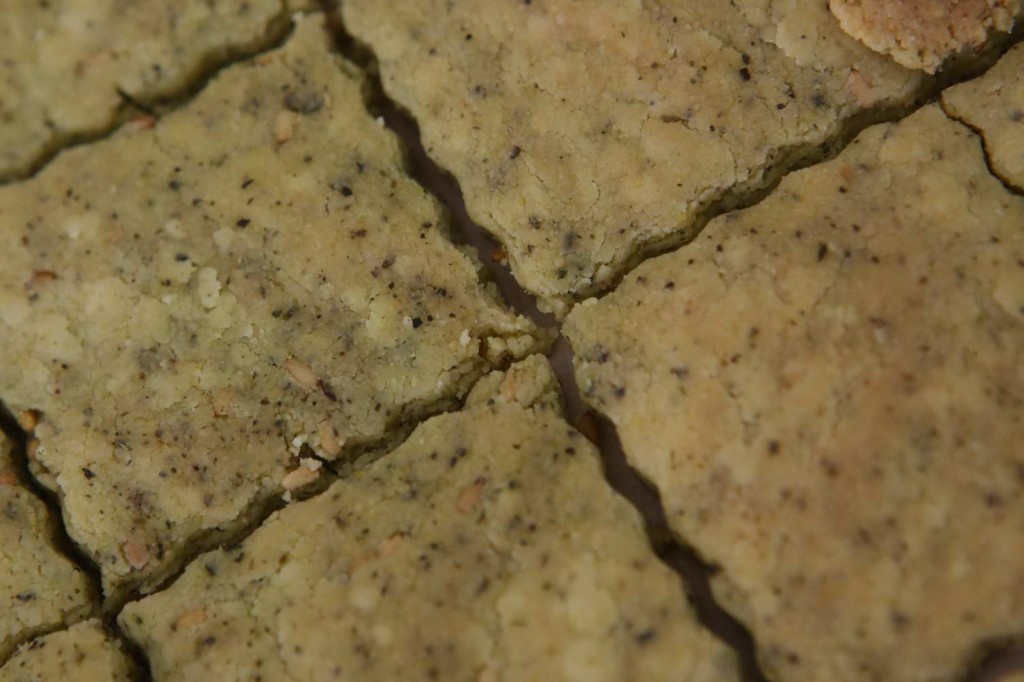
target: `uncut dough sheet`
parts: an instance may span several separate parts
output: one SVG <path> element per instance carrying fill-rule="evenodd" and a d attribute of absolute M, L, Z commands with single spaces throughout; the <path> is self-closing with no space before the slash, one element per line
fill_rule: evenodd
<path fill-rule="evenodd" d="M 6 0 L 0 18 L 0 165 L 0 181 L 25 174 L 61 145 L 105 131 L 114 124 L 127 101 L 150 103 L 196 86 L 206 72 L 231 58 L 256 51 L 283 36 L 289 10 L 282 0 L 131 0 Z"/>
<path fill-rule="evenodd" d="M 993 172 L 1019 192 L 1024 192 L 1024 44 L 1019 44 L 1002 57 L 998 63 L 981 77 L 956 86 L 943 92 L 942 105 L 948 113 L 978 131 L 984 137 L 986 150 Z"/>
<path fill-rule="evenodd" d="M 975 52 L 983 48 L 995 34 L 1007 34 L 1024 10 L 1021 0 L 829 0 L 829 6 L 845 31 L 876 51 L 889 55 L 898 63 L 908 68 L 934 73 L 951 57 L 963 53 Z"/>
<path fill-rule="evenodd" d="M 716 595 L 751 630 L 765 673 L 780 682 L 877 680 L 927 682 L 959 680 L 988 643 L 1024 636 L 1024 352 L 1024 198 L 1011 194 L 988 172 L 977 136 L 931 104 L 900 123 L 869 128 L 835 160 L 787 177 L 775 193 L 754 208 L 715 219 L 692 245 L 641 265 L 612 295 L 580 305 L 568 318 L 566 332 L 576 352 L 578 381 L 585 398 L 615 422 L 629 461 L 659 488 L 671 528 L 722 571 L 712 580 Z"/>
<path fill-rule="evenodd" d="M 41 632 L 52 630 L 85 616 L 92 607 L 92 596 L 89 590 L 87 577 L 52 545 L 49 512 L 44 504 L 17 479 L 12 460 L 12 444 L 0 433 L 0 662 L 7 658 L 18 644 Z"/>
<path fill-rule="evenodd" d="M 118 641 L 108 636 L 96 620 L 79 623 L 66 630 L 56 632 L 39 638 L 24 646 L 5 664 L 0 668 L 0 682 L 129 682 L 135 678 L 133 665 Z"/>
<path fill-rule="evenodd" d="M 251 514 L 273 497 L 319 483 L 324 474 L 313 455 L 330 460 L 376 444 L 414 418 L 452 404 L 486 370 L 532 348 L 531 323 L 508 312 L 478 281 L 476 264 L 450 243 L 438 205 L 403 172 L 397 142 L 364 111 L 361 74 L 332 54 L 320 18 L 306 18 L 284 48 L 223 71 L 192 103 L 158 121 L 128 126 L 110 140 L 67 152 L 33 180 L 0 188 L 0 231 L 9 247 L 0 276 L 0 335 L 5 341 L 0 369 L 0 397 L 17 412 L 41 411 L 31 450 L 35 474 L 60 495 L 69 534 L 101 568 L 107 597 L 139 585 L 146 590 L 166 576 L 189 551 L 255 519 Z"/>
<path fill-rule="evenodd" d="M 596 449 L 557 415 L 554 379 L 542 358 L 491 384 L 488 396 L 477 392 L 475 406 L 427 420 L 405 443 L 351 478 L 339 480 L 325 494 L 282 510 L 238 546 L 201 555 L 170 589 L 128 605 L 119 622 L 149 655 L 155 679 L 207 679 L 382 680 L 432 679 L 473 682 L 659 680 L 722 682 L 738 679 L 733 653 L 697 623 L 676 575 L 652 553 L 638 514 L 606 485 Z"/>
<path fill-rule="evenodd" d="M 690 236 L 704 210 L 721 198 L 755 189 L 794 161 L 816 159 L 852 115 L 907 102 L 917 93 L 921 78 L 844 34 L 824 2 L 717 2 L 613 0 L 531 2 L 422 0 L 346 0 L 341 7 L 347 28 L 379 57 L 384 90 L 418 120 L 427 152 L 459 180 L 472 218 L 503 241 L 514 273 L 524 288 L 541 297 L 542 306 L 563 315 L 570 300 L 613 285 L 618 275 L 645 254 Z"/>

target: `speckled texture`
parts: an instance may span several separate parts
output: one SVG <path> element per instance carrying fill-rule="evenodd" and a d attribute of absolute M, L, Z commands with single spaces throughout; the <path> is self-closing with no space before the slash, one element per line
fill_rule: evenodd
<path fill-rule="evenodd" d="M 943 91 L 942 104 L 948 113 L 977 130 L 984 138 L 986 150 L 993 172 L 1019 191 L 1024 192 L 1024 43 L 1013 48 L 991 69 L 981 77 Z"/>
<path fill-rule="evenodd" d="M 281 0 L 7 0 L 0 16 L 0 146 L 0 181 L 24 174 L 59 145 L 84 135 L 96 134 L 112 126 L 127 97 L 137 102 L 150 103 L 188 88 L 208 69 L 234 56 L 250 53 L 282 35 L 287 24 L 288 6 Z"/>
<path fill-rule="evenodd" d="M 0 682 L 129 682 L 134 679 L 132 662 L 125 654 L 120 643 L 106 634 L 97 621 L 85 621 L 65 630 L 41 637 L 20 649 L 10 661 L 0 668 Z"/>
<path fill-rule="evenodd" d="M 759 186 L 777 164 L 821 155 L 821 145 L 838 134 L 841 121 L 864 109 L 907 101 L 921 80 L 843 33 L 823 2 L 713 2 L 616 0 L 523 2 L 424 0 L 345 0 L 342 10 L 348 29 L 378 55 L 385 91 L 418 119 L 428 153 L 459 179 L 472 217 L 504 242 L 513 271 L 524 288 L 541 296 L 543 306 L 562 315 L 568 300 L 610 286 L 618 273 L 657 246 L 681 241 L 694 227 L 701 210 L 723 196 Z"/>
<path fill-rule="evenodd" d="M 183 549 L 247 522 L 257 504 L 316 481 L 318 463 L 303 446 L 325 459 L 345 458 L 351 450 L 376 443 L 393 427 L 455 402 L 483 372 L 533 348 L 532 324 L 506 311 L 478 281 L 475 263 L 449 243 L 437 204 L 404 173 L 396 140 L 365 112 L 359 73 L 329 53 L 329 39 L 318 18 L 304 20 L 286 47 L 225 71 L 192 103 L 156 123 L 130 126 L 108 141 L 67 152 L 35 179 L 0 189 L 0 232 L 8 246 L 0 276 L 0 332 L 9 362 L 0 365 L 0 396 L 16 411 L 35 409 L 44 413 L 31 452 L 37 476 L 60 494 L 69 533 L 101 567 L 108 597 L 138 584 L 146 590 L 172 570 Z"/>
<path fill-rule="evenodd" d="M 708 560 L 722 567 L 712 585 L 723 604 L 750 627 L 768 677 L 781 682 L 860 681 L 933 682 L 957 680 L 985 642 L 1024 635 L 1024 354 L 1024 198 L 1011 194 L 988 173 L 978 137 L 931 104 L 899 124 L 871 127 L 835 160 L 787 177 L 775 193 L 754 208 L 714 220 L 696 243 L 639 267 L 613 294 L 575 309 L 565 327 L 577 354 L 579 383 L 586 399 L 613 419 L 630 462 L 659 487 L 670 525 Z"/>
<path fill-rule="evenodd" d="M 285 508 L 239 546 L 202 555 L 170 589 L 127 606 L 119 622 L 150 656 L 155 680 L 248 679 L 303 680 L 444 680 L 472 682 L 658 680 L 725 682 L 738 679 L 733 654 L 697 624 L 675 575 L 652 554 L 637 514 L 606 485 L 595 449 L 548 408 L 530 409 L 515 400 L 479 405 L 426 421 L 404 444 L 355 477 L 339 481 L 322 496 Z M 541 368 L 534 364 L 519 370 L 531 374 Z"/>
<path fill-rule="evenodd" d="M 908 68 L 934 73 L 952 56 L 983 48 L 994 33 L 1008 33 L 1024 9 L 1020 0 L 829 0 L 829 5 L 845 31 L 871 48 L 892 57 L 896 62 Z"/>
<path fill-rule="evenodd" d="M 47 510 L 43 503 L 18 481 L 11 459 L 11 445 L 0 433 L 0 663 L 12 653 L 16 645 L 41 632 L 51 630 L 86 616 L 93 605 L 89 591 L 86 576 L 54 548 L 50 540 L 52 535 Z"/>

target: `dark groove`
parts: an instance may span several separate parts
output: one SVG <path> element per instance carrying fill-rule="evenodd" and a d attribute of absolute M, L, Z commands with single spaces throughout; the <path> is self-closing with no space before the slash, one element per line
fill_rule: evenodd
<path fill-rule="evenodd" d="M 99 567 L 85 554 L 71 538 L 65 526 L 59 502 L 56 495 L 37 481 L 30 471 L 28 454 L 29 436 L 5 404 L 0 401 L 0 430 L 13 442 L 12 461 L 19 483 L 46 507 L 47 515 L 47 525 L 50 536 L 49 543 L 57 552 L 74 565 L 85 575 L 88 581 L 88 598 L 92 605 L 91 615 L 96 615 L 102 600 L 101 580 Z"/>
<path fill-rule="evenodd" d="M 741 623 L 717 603 L 711 588 L 711 580 L 719 569 L 703 560 L 693 548 L 682 543 L 669 527 L 659 491 L 629 465 L 614 425 L 602 416 L 598 421 L 603 461 L 609 482 L 617 492 L 631 502 L 643 517 L 649 538 L 659 557 L 681 577 L 691 603 L 703 625 L 735 650 L 740 662 L 741 679 L 747 682 L 767 682 L 768 678 L 759 667 L 755 644 L 751 634 Z"/>
<path fill-rule="evenodd" d="M 562 335 L 557 319 L 538 310 L 535 297 L 520 287 L 503 259 L 491 257 L 502 252 L 500 242 L 469 217 L 458 180 L 431 158 L 424 148 L 418 124 L 413 116 L 384 92 L 377 61 L 371 49 L 348 32 L 341 17 L 338 0 L 321 0 L 339 52 L 366 72 L 365 97 L 369 113 L 382 117 L 385 124 L 402 142 L 409 174 L 448 209 L 454 238 L 473 246 L 484 269 L 509 307 L 558 335 L 548 356 L 559 380 L 570 423 L 576 424 L 599 446 L 607 483 L 641 514 L 651 546 L 659 558 L 679 576 L 700 622 L 737 653 L 744 682 L 765 682 L 769 680 L 759 666 L 754 640 L 748 629 L 716 602 L 710 581 L 719 568 L 706 563 L 694 549 L 682 543 L 670 529 L 658 490 L 629 465 L 613 423 L 587 409 L 573 375 L 572 349 Z M 867 111 L 844 122 L 838 135 L 820 147 L 825 153 L 792 150 L 792 157 L 776 164 L 756 188 L 736 188 L 708 206 L 696 220 L 693 228 L 670 243 L 651 245 L 597 293 L 606 293 L 618 286 L 624 277 L 644 260 L 676 250 L 695 238 L 707 223 L 726 212 L 755 205 L 772 193 L 787 174 L 835 157 L 863 130 L 875 124 L 899 121 L 925 105 L 937 101 L 942 89 L 980 75 L 1024 35 L 1023 29 L 1013 35 L 997 38 L 985 53 L 951 63 L 939 76 L 928 80 L 910 104 Z M 971 682 L 994 682 L 999 676 L 1024 665 L 1024 650 L 1013 649 L 992 654 L 979 666 L 980 674 L 970 676 Z"/>
<path fill-rule="evenodd" d="M 109 614 L 103 621 L 104 628 L 110 637 L 119 641 L 123 651 L 132 663 L 132 682 L 153 682 L 153 677 L 149 660 L 143 648 L 126 636 L 117 621 L 115 614 Z"/>
<path fill-rule="evenodd" d="M 486 272 L 497 285 L 503 299 L 513 310 L 531 319 L 539 326 L 558 334 L 548 356 L 560 384 L 569 422 L 580 425 L 601 451 L 605 475 L 609 485 L 635 507 L 643 518 L 650 543 L 657 556 L 679 576 L 701 623 L 737 652 L 745 682 L 767 682 L 757 665 L 753 642 L 746 630 L 716 603 L 709 587 L 711 568 L 699 560 L 695 552 L 677 543 L 668 529 L 658 493 L 643 481 L 627 463 L 613 426 L 607 420 L 598 420 L 596 434 L 583 425 L 594 417 L 583 401 L 574 378 L 571 347 L 561 334 L 555 317 L 539 311 L 534 297 L 523 289 L 513 277 L 506 263 L 491 256 L 501 250 L 498 241 L 469 217 L 458 181 L 426 153 L 415 118 L 385 94 L 381 83 L 376 61 L 371 51 L 348 33 L 332 0 L 326 0 L 325 10 L 340 53 L 367 72 L 366 104 L 371 113 L 382 117 L 385 124 L 402 142 L 410 175 L 448 209 L 454 238 L 474 247 Z"/>
<path fill-rule="evenodd" d="M 95 617 L 100 608 L 102 592 L 100 570 L 92 561 L 71 539 L 67 532 L 56 495 L 38 483 L 29 471 L 27 451 L 29 437 L 5 405 L 0 402 L 0 430 L 15 444 L 14 457 L 15 473 L 20 483 L 46 506 L 51 545 L 76 566 L 88 577 L 90 588 L 89 598 L 93 603 L 93 612 L 85 617 Z M 133 681 L 138 682 L 152 682 L 148 659 L 140 647 L 123 635 L 114 617 L 111 613 L 103 619 L 103 625 L 110 636 L 120 641 L 126 654 L 133 663 Z M 37 633 L 24 641 L 31 641 L 68 628 L 77 623 L 69 622 L 60 626 Z M 1 666 L 7 661 L 0 661 Z"/>
<path fill-rule="evenodd" d="M 416 120 L 384 93 L 373 52 L 346 32 L 335 0 L 321 2 L 339 52 L 367 72 L 366 104 L 403 143 L 409 175 L 447 208 L 454 236 L 475 249 L 486 272 L 511 308 L 558 335 L 550 354 L 567 406 L 568 417 L 573 424 L 594 414 L 585 406 L 572 373 L 572 353 L 553 316 L 538 311 L 535 298 L 518 285 L 504 260 L 494 255 L 502 253 L 498 241 L 469 218 L 458 181 L 426 154 Z M 658 491 L 629 466 L 613 423 L 599 416 L 596 437 L 608 483 L 642 515 L 650 543 L 659 558 L 679 576 L 701 623 L 738 653 L 744 681 L 768 682 L 757 662 L 755 645 L 749 632 L 716 602 L 709 583 L 718 569 L 704 562 L 693 549 L 680 543 L 670 529 Z M 280 24 L 268 31 L 268 41 L 247 54 L 236 52 L 198 70 L 210 69 L 182 91 L 150 102 L 139 102 L 122 93 L 125 102 L 113 126 L 97 133 L 71 137 L 48 150 L 28 175 L 32 176 L 64 149 L 108 137 L 133 114 L 161 115 L 177 108 L 200 92 L 225 67 L 281 45 L 290 34 L 290 21 L 285 16 Z M 8 410 L 0 402 L 0 427 L 16 444 L 17 476 L 49 509 L 56 547 L 89 576 L 98 601 L 101 586 L 99 567 L 69 538 L 55 493 L 42 486 L 28 471 L 28 437 Z M 949 77 L 936 79 L 912 106 L 872 112 L 873 116 L 849 121 L 837 139 L 829 142 L 826 158 L 833 158 L 863 129 L 875 123 L 898 120 L 937 98 L 943 88 L 978 75 L 990 66 L 1023 35 L 1020 30 L 1003 45 L 968 65 L 957 65 Z M 707 207 L 687 241 L 695 237 L 708 221 L 730 210 L 755 205 L 773 191 L 786 174 L 824 160 L 819 156 L 781 167 L 759 188 L 742 190 Z M 181 561 L 180 565 L 151 592 L 158 592 L 174 582 L 191 562 L 214 546 L 240 541 L 264 523 L 271 514 L 287 505 L 276 496 L 251 509 L 252 520 L 212 542 L 194 541 L 200 549 Z M 123 633 L 116 619 L 124 604 L 142 595 L 136 591 L 104 604 L 104 627 L 121 641 L 136 666 L 136 680 L 150 682 L 153 678 L 148 659 L 142 648 Z M 1024 670 L 1024 648 L 1002 648 L 987 656 L 980 664 L 973 682 L 991 682 L 1010 672 Z M 297 497 L 307 499 L 324 491 L 342 472 L 321 458 L 329 475 Z M 685 246 L 678 242 L 644 254 L 606 286 L 612 290 L 638 262 Z"/>
<path fill-rule="evenodd" d="M 401 140 L 408 174 L 446 209 L 453 232 L 451 236 L 455 241 L 473 246 L 488 276 L 497 286 L 504 300 L 515 312 L 531 319 L 543 329 L 555 329 L 555 318 L 539 311 L 534 296 L 524 291 L 514 278 L 506 262 L 500 258 L 502 247 L 496 238 L 478 225 L 469 216 L 458 180 L 433 160 L 424 148 L 418 124 L 411 114 L 387 96 L 382 85 L 376 60 L 369 48 L 349 34 L 343 23 L 335 0 L 324 0 L 324 11 L 338 51 L 347 59 L 362 68 L 366 74 L 365 99 L 367 108 L 371 114 L 382 118 L 385 125 Z"/>
<path fill-rule="evenodd" d="M 768 164 L 763 178 L 753 186 L 738 186 L 730 188 L 700 210 L 688 229 L 639 245 L 635 256 L 624 264 L 615 275 L 595 289 L 577 292 L 577 299 L 591 296 L 601 298 L 615 290 L 628 275 L 645 261 L 680 250 L 695 240 L 711 221 L 730 212 L 754 207 L 774 192 L 785 177 L 791 174 L 834 159 L 859 135 L 872 126 L 901 121 L 929 104 L 941 103 L 941 94 L 945 89 L 983 75 L 1011 48 L 1024 38 L 1024 20 L 1013 33 L 995 37 L 984 52 L 952 60 L 937 76 L 926 78 L 920 90 L 910 102 L 867 109 L 840 122 L 840 129 L 833 137 L 819 144 L 778 151 L 777 157 Z"/>
<path fill-rule="evenodd" d="M 984 654 L 973 669 L 972 673 L 965 678 L 970 682 L 997 682 L 1015 673 L 1024 673 L 1024 642 L 993 644 L 988 653 Z"/>
<path fill-rule="evenodd" d="M 55 135 L 38 153 L 27 169 L 0 174 L 0 186 L 29 179 L 35 176 L 60 154 L 68 149 L 101 141 L 112 136 L 125 124 L 140 115 L 159 117 L 175 110 L 188 103 L 225 69 L 265 52 L 281 47 L 292 33 L 293 25 L 286 8 L 282 7 L 281 13 L 268 23 L 263 35 L 250 44 L 221 50 L 216 53 L 205 55 L 193 69 L 191 74 L 183 78 L 183 84 L 177 88 L 150 98 L 139 98 L 131 96 L 118 87 L 117 94 L 123 102 L 111 113 L 111 123 L 98 129 L 78 131 L 63 131 Z"/>
<path fill-rule="evenodd" d="M 1005 177 L 994 168 L 992 164 L 992 160 L 987 138 L 982 129 L 974 125 L 961 117 L 954 115 L 946 106 L 944 100 L 940 100 L 940 105 L 944 114 L 953 121 L 962 125 L 978 137 L 982 148 L 983 156 L 988 172 L 1003 185 L 1008 192 L 1024 197 L 1024 187 L 1019 187 L 1012 182 L 1009 178 Z"/>

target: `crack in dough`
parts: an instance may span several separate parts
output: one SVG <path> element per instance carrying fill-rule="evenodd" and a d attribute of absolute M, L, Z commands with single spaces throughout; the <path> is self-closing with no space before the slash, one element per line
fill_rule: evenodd
<path fill-rule="evenodd" d="M 677 576 L 653 555 L 638 514 L 605 483 L 597 450 L 559 416 L 557 386 L 545 359 L 535 357 L 483 381 L 465 410 L 428 419 L 397 449 L 317 497 L 282 510 L 238 546 L 202 555 L 169 589 L 128 605 L 119 618 L 122 626 L 149 654 L 155 679 L 206 677 L 244 679 L 286 671 L 296 680 L 368 679 L 372 680 L 438 679 L 471 681 L 564 680 L 584 682 L 667 679 L 706 682 L 738 679 L 734 653 L 701 627 L 686 600 Z"/>
<path fill-rule="evenodd" d="M 326 460 L 346 460 L 351 452 L 380 443 L 406 423 L 457 403 L 479 376 L 537 347 L 533 323 L 508 311 L 478 279 L 475 263 L 451 243 L 439 206 L 403 172 L 398 142 L 364 110 L 362 72 L 330 53 L 330 38 L 318 16 L 301 19 L 286 47 L 224 70 L 194 101 L 150 126 L 130 125 L 106 141 L 66 152 L 34 179 L 0 188 L 0 230 L 9 246 L 0 276 L 0 328 L 7 360 L 0 369 L 0 395 L 16 410 L 38 409 L 44 415 L 33 433 L 32 471 L 60 496 L 68 533 L 101 568 L 107 598 L 115 600 L 132 588 L 151 589 L 207 543 L 245 526 L 273 498 L 323 477 L 300 464 L 304 446 Z"/>
<path fill-rule="evenodd" d="M 418 120 L 426 150 L 459 180 L 471 216 L 503 242 L 517 280 L 549 310 L 563 316 L 572 301 L 608 287 L 643 255 L 690 237 L 704 211 L 718 200 L 758 188 L 781 167 L 795 162 L 838 135 L 845 120 L 867 109 L 905 105 L 918 93 L 922 77 L 871 51 L 844 33 L 823 3 L 754 1 L 697 3 L 685 1 L 553 0 L 531 3 L 490 0 L 486 2 L 346 0 L 341 9 L 347 28 L 378 55 L 385 92 Z"/>
<path fill-rule="evenodd" d="M 760 205 L 718 218 L 691 245 L 640 265 L 611 295 L 576 306 L 564 329 L 575 351 L 577 378 L 585 399 L 615 422 L 629 461 L 658 487 L 671 528 L 721 571 L 713 580 L 715 595 L 751 631 L 766 675 L 785 682 L 884 680 L 907 682 L 958 680 L 987 644 L 1024 634 L 1024 535 L 1019 524 L 1024 512 L 1024 282 L 1024 198 L 1011 193 L 988 171 L 977 136 L 931 104 L 899 123 L 868 128 L 834 160 L 788 176 Z"/>

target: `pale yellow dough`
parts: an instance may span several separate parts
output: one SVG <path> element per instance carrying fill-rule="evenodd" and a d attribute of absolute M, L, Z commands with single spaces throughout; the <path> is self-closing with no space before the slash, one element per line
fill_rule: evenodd
<path fill-rule="evenodd" d="M 120 624 L 147 651 L 155 680 L 257 679 L 292 680 L 436 680 L 473 682 L 658 680 L 724 682 L 738 679 L 733 653 L 701 627 L 686 602 L 679 580 L 651 551 L 638 515 L 606 485 L 596 449 L 549 408 L 553 387 L 526 398 L 500 399 L 427 420 L 405 443 L 354 477 L 338 481 L 325 494 L 282 510 L 240 545 L 201 556 L 170 589 L 126 606 Z M 538 360 L 514 370 L 520 381 L 547 373 Z"/>
<path fill-rule="evenodd" d="M 112 127 L 127 99 L 144 105 L 192 87 L 210 69 L 240 55 L 250 54 L 285 35 L 290 7 L 280 0 L 46 0 L 5 0 L 0 24 L 0 181 L 26 174 L 59 146 Z"/>
<path fill-rule="evenodd" d="M 829 5 L 845 31 L 871 48 L 888 55 L 905 67 L 935 73 L 950 57 L 966 52 L 979 50 L 997 33 L 1008 33 L 1024 9 L 1020 0 L 829 0 Z"/>
<path fill-rule="evenodd" d="M 136 585 L 148 591 L 189 555 L 251 520 L 261 504 L 324 479 L 317 456 L 330 460 L 380 442 L 398 426 L 455 403 L 480 375 L 535 346 L 531 323 L 508 312 L 478 280 L 477 264 L 450 243 L 439 206 L 404 173 L 397 142 L 365 111 L 360 73 L 330 53 L 331 40 L 319 18 L 307 18 L 284 48 L 223 71 L 193 102 L 154 124 L 130 125 L 109 140 L 67 152 L 32 180 L 0 188 L 0 232 L 7 247 L 0 272 L 0 334 L 8 362 L 0 364 L 0 397 L 16 411 L 41 410 L 32 451 L 36 475 L 60 495 L 69 534 L 101 568 L 107 597 L 115 598 Z"/>
<path fill-rule="evenodd" d="M 902 122 L 868 129 L 835 160 L 786 177 L 777 191 L 756 207 L 715 220 L 692 245 L 642 265 L 610 296 L 578 306 L 568 318 L 566 332 L 576 351 L 578 379 L 585 398 L 615 422 L 629 461 L 659 488 L 670 525 L 707 560 L 722 568 L 712 584 L 721 602 L 750 628 L 768 678 L 782 682 L 953 682 L 988 644 L 1024 635 L 1024 323 L 1024 199 L 1009 192 L 988 172 L 978 137 L 931 104 Z"/>
<path fill-rule="evenodd" d="M 991 69 L 981 77 L 943 91 L 942 104 L 948 113 L 977 130 L 984 138 L 986 150 L 993 171 L 1018 191 L 1024 192 L 1024 43 L 1013 48 Z"/>
<path fill-rule="evenodd" d="M 41 637 L 22 647 L 0 670 L 0 682 L 130 682 L 133 678 L 134 667 L 119 642 L 107 635 L 98 622 L 93 620 L 80 623 L 68 629 Z"/>
<path fill-rule="evenodd" d="M 90 593 L 87 578 L 74 564 L 56 550 L 51 541 L 52 535 L 51 520 L 44 503 L 18 481 L 11 458 L 11 445 L 0 433 L 0 662 L 4 661 L 18 644 L 40 633 L 52 630 L 85 617 L 93 606 L 93 597 Z"/>
<path fill-rule="evenodd" d="M 754 189 L 792 163 L 821 157 L 823 145 L 834 141 L 844 121 L 858 113 L 908 102 L 917 92 L 922 79 L 845 35 L 824 2 L 757 0 L 718 2 L 614 0 L 549 0 L 529 2 L 502 0 L 345 0 L 341 9 L 348 29 L 379 57 L 385 91 L 418 120 L 427 152 L 459 179 L 472 217 L 504 242 L 513 271 L 524 288 L 540 296 L 544 307 L 562 315 L 570 299 L 613 286 L 617 275 L 653 250 L 691 236 L 702 212 L 715 202 Z"/>

